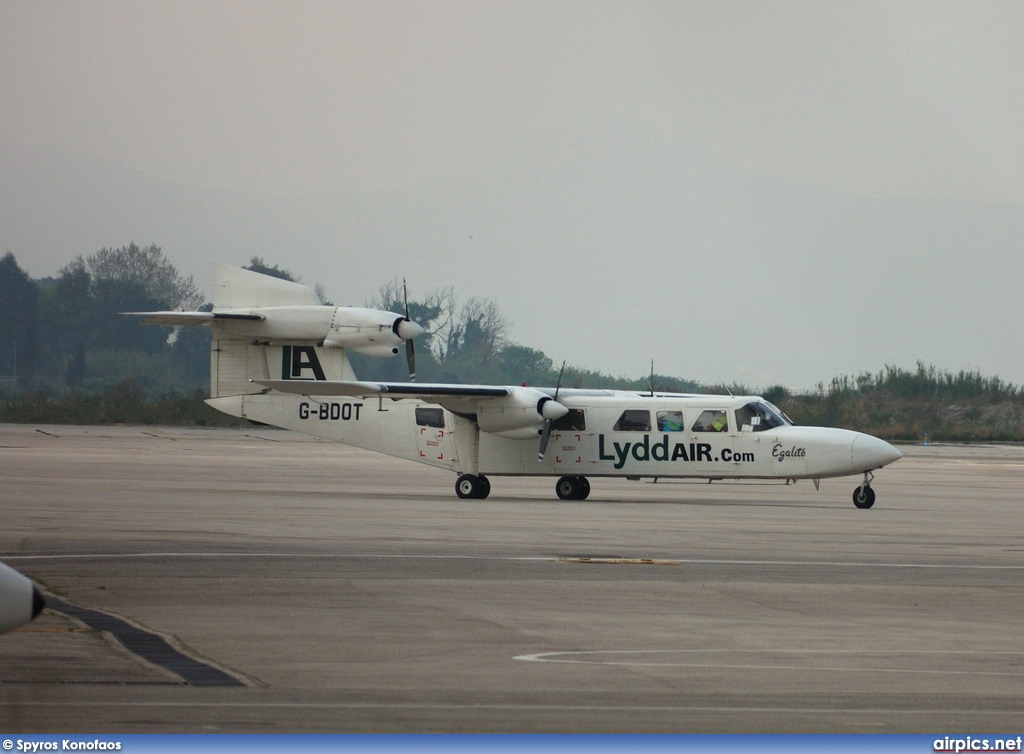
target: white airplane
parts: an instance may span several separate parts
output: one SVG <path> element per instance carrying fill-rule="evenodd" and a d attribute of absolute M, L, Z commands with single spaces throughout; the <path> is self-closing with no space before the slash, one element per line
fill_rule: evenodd
<path fill-rule="evenodd" d="M 29 578 L 0 562 L 0 633 L 12 630 L 34 619 L 44 608 L 44 599 Z"/>
<path fill-rule="evenodd" d="M 212 312 L 133 312 L 144 324 L 209 326 L 212 331 L 210 406 L 228 414 L 446 469 L 458 474 L 454 489 L 460 498 L 487 498 L 492 476 L 553 476 L 558 498 L 583 501 L 590 494 L 590 478 L 741 480 L 794 480 L 864 475 L 852 494 L 855 506 L 868 509 L 874 504 L 873 471 L 902 457 L 897 448 L 873 436 L 844 429 L 796 426 L 770 402 L 756 396 L 657 394 L 599 389 L 358 381 L 345 352 L 349 350 L 377 356 L 394 356 L 405 346 L 411 376 L 415 374 L 412 339 L 425 331 L 405 315 L 363 308 L 324 306 L 310 287 L 218 263 Z"/>

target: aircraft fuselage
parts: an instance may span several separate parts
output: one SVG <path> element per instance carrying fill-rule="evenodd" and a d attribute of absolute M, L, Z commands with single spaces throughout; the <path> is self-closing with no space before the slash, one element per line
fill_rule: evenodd
<path fill-rule="evenodd" d="M 520 439 L 476 431 L 470 420 L 430 403 L 413 400 L 303 396 L 274 393 L 213 399 L 211 405 L 254 420 L 449 470 L 488 475 L 673 477 L 763 479 L 816 479 L 857 474 L 888 464 L 901 455 L 891 445 L 872 436 L 843 429 L 783 425 L 769 428 L 742 423 L 740 411 L 752 404 L 771 405 L 754 396 L 649 396 L 621 391 L 583 391 L 586 396 L 563 390 L 558 400 L 570 410 L 570 417 L 555 424 L 544 460 L 537 460 L 537 430 Z M 701 426 L 699 418 L 724 412 L 725 421 L 720 429 Z M 479 458 L 473 468 L 471 444 Z M 223 404 L 238 401 L 236 411 Z M 671 428 L 663 419 L 672 416 Z"/>
<path fill-rule="evenodd" d="M 776 407 L 756 396 L 649 394 L 626 391 L 416 382 L 413 338 L 426 332 L 424 327 L 395 312 L 319 304 L 316 292 L 304 285 L 217 264 L 212 311 L 131 312 L 144 323 L 171 326 L 208 326 L 211 331 L 211 406 L 225 413 L 457 472 L 456 493 L 463 498 L 486 498 L 491 488 L 487 476 L 557 476 L 556 493 L 562 499 L 585 499 L 590 491 L 589 477 L 815 480 L 864 473 L 863 482 L 854 490 L 854 503 L 863 509 L 873 506 L 872 471 L 900 458 L 900 452 L 882 440 L 848 430 L 794 426 Z M 407 382 L 360 381 L 354 372 L 346 350 L 384 357 L 398 354 L 404 345 L 410 378 Z"/>

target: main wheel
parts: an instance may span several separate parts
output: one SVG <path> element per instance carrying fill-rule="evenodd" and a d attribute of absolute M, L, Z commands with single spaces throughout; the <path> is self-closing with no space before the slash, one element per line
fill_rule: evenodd
<path fill-rule="evenodd" d="M 583 500 L 587 498 L 590 492 L 590 485 L 588 480 L 582 476 L 564 476 L 559 478 L 555 487 L 556 495 L 563 500 Z"/>
<path fill-rule="evenodd" d="M 456 493 L 459 498 L 468 499 L 483 499 L 487 497 L 490 491 L 490 484 L 486 477 L 477 475 L 463 474 L 458 477 L 455 487 Z"/>
<path fill-rule="evenodd" d="M 575 499 L 576 487 L 575 478 L 570 476 L 562 476 L 557 482 L 555 486 L 556 495 L 559 499 L 566 500 Z"/>
<path fill-rule="evenodd" d="M 872 507 L 875 501 L 875 494 L 872 488 L 868 486 L 858 486 L 853 493 L 852 499 L 856 507 L 862 509 L 868 509 Z"/>

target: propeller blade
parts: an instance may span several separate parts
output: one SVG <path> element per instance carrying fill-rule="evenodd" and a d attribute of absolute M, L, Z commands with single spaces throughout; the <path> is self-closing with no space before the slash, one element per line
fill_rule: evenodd
<path fill-rule="evenodd" d="M 543 462 L 550 437 L 551 430 L 555 416 L 548 416 L 545 420 L 541 434 L 540 443 L 538 451 L 538 462 Z M 557 381 L 553 400 L 549 403 L 545 404 L 551 412 L 556 405 L 561 411 L 559 417 L 565 414 L 567 410 L 557 402 L 560 387 L 565 368 L 565 362 L 563 361 Z M 543 413 L 544 406 L 538 406 L 539 410 Z"/>
<path fill-rule="evenodd" d="M 407 366 L 408 368 L 410 381 L 415 381 L 416 377 L 415 357 L 413 340 L 406 340 L 406 352 Z"/>
<path fill-rule="evenodd" d="M 553 420 L 549 418 L 545 420 L 541 435 L 540 444 L 538 452 L 538 462 L 542 462 L 545 458 L 546 450 L 549 441 Z"/>

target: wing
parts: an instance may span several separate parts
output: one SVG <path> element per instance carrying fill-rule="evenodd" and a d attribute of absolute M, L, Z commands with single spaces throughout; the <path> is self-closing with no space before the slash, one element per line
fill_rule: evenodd
<path fill-rule="evenodd" d="M 539 457 L 543 458 L 546 439 L 554 420 L 568 414 L 570 410 L 541 389 L 517 386 L 468 385 L 429 383 L 391 383 L 360 381 L 252 380 L 257 384 L 276 390 L 310 396 L 385 396 L 395 400 L 416 399 L 438 405 L 475 423 L 481 431 L 515 439 L 532 439 L 541 436 L 542 442 Z"/>
<path fill-rule="evenodd" d="M 512 394 L 513 388 L 498 386 L 444 384 L 438 383 L 391 383 L 364 381 L 312 381 L 290 380 L 252 380 L 257 384 L 283 392 L 305 395 L 330 396 L 360 396 L 383 395 L 396 400 L 413 398 L 440 405 L 454 412 L 472 411 L 474 406 L 481 400 L 506 398 Z"/>

